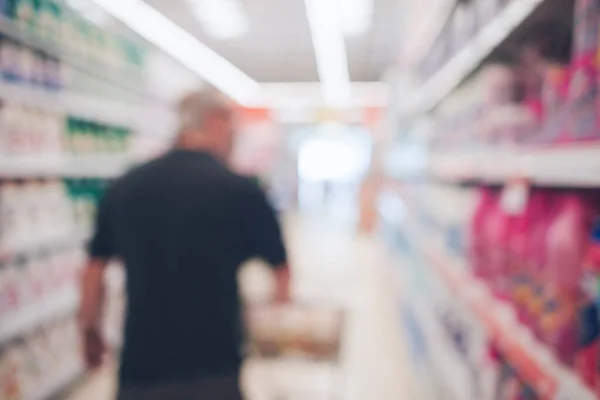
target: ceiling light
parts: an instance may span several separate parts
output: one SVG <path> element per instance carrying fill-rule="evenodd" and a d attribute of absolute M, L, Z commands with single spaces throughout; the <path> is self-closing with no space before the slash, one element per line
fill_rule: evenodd
<path fill-rule="evenodd" d="M 338 0 L 305 0 L 308 20 L 310 25 L 313 44 L 315 51 L 318 70 L 324 99 L 331 106 L 342 107 L 350 101 L 351 91 L 346 52 L 339 13 Z"/>
<path fill-rule="evenodd" d="M 114 17 L 121 21 L 138 34 L 224 93 L 242 105 L 254 102 L 261 94 L 262 90 L 259 84 L 227 60 L 202 43 L 189 33 L 142 0 L 92 0 Z"/>
<path fill-rule="evenodd" d="M 249 23 L 247 16 L 240 1 L 238 0 L 187 0 L 195 16 L 202 24 L 206 32 L 210 35 L 218 39 L 230 39 L 242 36 L 248 31 Z"/>
<path fill-rule="evenodd" d="M 365 34 L 371 28 L 373 16 L 374 8 L 373 0 L 340 0 L 340 8 L 342 19 L 342 23 L 343 31 L 346 36 L 357 36 Z"/>

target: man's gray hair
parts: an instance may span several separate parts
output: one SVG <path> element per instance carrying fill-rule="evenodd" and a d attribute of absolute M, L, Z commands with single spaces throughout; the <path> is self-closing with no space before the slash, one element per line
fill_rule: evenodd
<path fill-rule="evenodd" d="M 208 88 L 186 94 L 179 102 L 177 108 L 179 120 L 179 133 L 188 132 L 202 132 L 204 128 L 206 118 L 212 111 L 228 110 L 231 106 L 231 102 L 224 94 L 213 88 Z"/>

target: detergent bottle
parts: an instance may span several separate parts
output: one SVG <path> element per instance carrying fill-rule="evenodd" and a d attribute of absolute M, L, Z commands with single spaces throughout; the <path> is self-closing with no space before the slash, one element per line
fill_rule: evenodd
<path fill-rule="evenodd" d="M 567 365 L 573 365 L 578 345 L 577 307 L 579 299 L 583 261 L 588 241 L 589 229 L 589 209 L 583 198 L 575 194 L 563 194 L 558 201 L 557 213 L 548 229 L 546 237 L 545 278 L 544 303 L 541 319 L 542 338 L 554 351 L 560 361 Z"/>

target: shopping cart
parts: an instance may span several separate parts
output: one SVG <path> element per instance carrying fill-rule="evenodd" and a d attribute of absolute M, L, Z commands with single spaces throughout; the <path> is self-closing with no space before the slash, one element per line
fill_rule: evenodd
<path fill-rule="evenodd" d="M 253 307 L 247 314 L 249 356 L 269 366 L 265 379 L 270 400 L 335 399 L 340 400 L 344 398 L 344 370 L 341 358 L 342 339 L 346 317 L 346 313 L 343 308 L 333 306 L 294 304 L 295 305 Z M 286 386 L 283 381 L 292 382 Z M 308 376 L 300 377 L 308 371 Z M 281 376 L 287 372 L 287 378 Z"/>

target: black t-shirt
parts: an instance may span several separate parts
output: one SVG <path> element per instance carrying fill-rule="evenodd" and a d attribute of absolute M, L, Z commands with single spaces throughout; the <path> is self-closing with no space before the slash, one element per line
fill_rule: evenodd
<path fill-rule="evenodd" d="M 108 190 L 98 212 L 97 229 L 90 245 L 90 256 L 105 259 L 116 257 L 123 259 L 126 270 L 128 303 L 120 377 L 123 384 L 200 378 L 207 375 L 233 372 L 238 369 L 241 361 L 241 318 L 236 274 L 241 263 L 253 257 L 260 257 L 275 267 L 285 263 L 286 255 L 276 217 L 265 196 L 256 184 L 231 172 L 217 160 L 205 153 L 177 150 L 128 173 Z"/>

